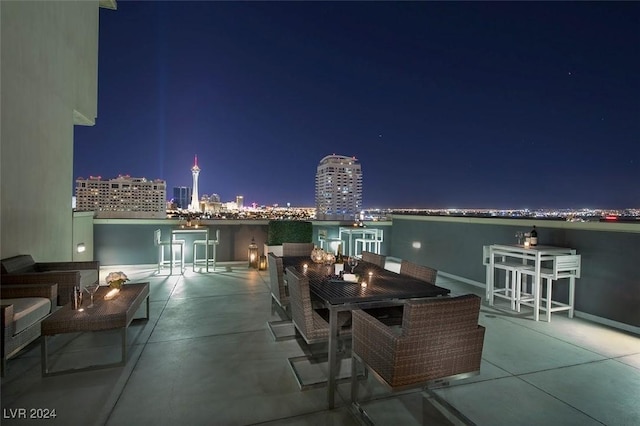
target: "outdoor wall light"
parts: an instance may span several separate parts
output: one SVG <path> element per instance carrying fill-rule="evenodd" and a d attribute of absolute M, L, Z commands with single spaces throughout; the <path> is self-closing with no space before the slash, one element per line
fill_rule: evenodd
<path fill-rule="evenodd" d="M 412 247 L 416 249 L 420 249 L 421 247 L 421 242 L 417 241 L 415 241 L 412 243 Z"/>
<path fill-rule="evenodd" d="M 248 258 L 249 264 L 247 265 L 251 268 L 253 268 L 257 269 L 258 267 L 258 262 L 259 258 L 258 253 L 258 248 L 253 237 L 252 236 L 252 240 L 249 246 L 248 251 Z"/>
<path fill-rule="evenodd" d="M 86 251 L 86 248 L 85 243 L 78 243 L 76 249 L 77 253 L 82 253 Z"/>

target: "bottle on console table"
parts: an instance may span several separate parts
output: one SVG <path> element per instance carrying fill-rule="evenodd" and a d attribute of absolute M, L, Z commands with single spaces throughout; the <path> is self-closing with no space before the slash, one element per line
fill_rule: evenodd
<path fill-rule="evenodd" d="M 344 258 L 342 254 L 342 248 L 340 243 L 338 247 L 336 258 L 334 266 L 334 273 L 339 276 L 342 276 L 344 269 Z"/>
<path fill-rule="evenodd" d="M 535 247 L 533 246 L 537 246 L 538 241 L 538 237 L 536 227 L 534 224 L 532 231 L 530 233 L 530 246 Z"/>

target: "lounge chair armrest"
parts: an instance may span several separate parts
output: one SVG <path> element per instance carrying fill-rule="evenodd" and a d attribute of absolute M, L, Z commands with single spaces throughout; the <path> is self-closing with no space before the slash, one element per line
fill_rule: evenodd
<path fill-rule="evenodd" d="M 88 270 L 90 269 L 99 270 L 99 261 L 74 261 L 72 262 L 39 262 L 35 264 L 35 269 L 41 272 L 58 271 L 83 270 Z"/>
<path fill-rule="evenodd" d="M 356 328 L 358 328 L 359 333 L 364 333 L 361 335 L 370 337 L 375 335 L 375 342 L 368 338 L 366 339 L 366 343 L 362 342 L 367 345 L 371 344 L 376 345 L 380 344 L 394 346 L 399 338 L 399 335 L 391 328 L 380 321 L 373 316 L 362 310 L 354 310 L 352 313 L 352 326 L 355 335 Z"/>
<path fill-rule="evenodd" d="M 12 304 L 7 304 L 10 302 L 5 301 L 0 307 L 1 309 L 2 329 L 7 328 L 9 324 L 13 323 L 14 312 L 14 308 Z"/>
<path fill-rule="evenodd" d="M 54 307 L 57 300 L 58 290 L 58 284 L 53 284 L 49 283 L 47 284 L 26 284 L 12 285 L 2 284 L 0 296 L 7 302 L 10 303 L 9 299 L 13 298 L 36 297 L 43 297 L 51 300 Z"/>
<path fill-rule="evenodd" d="M 3 274 L 1 279 L 3 288 L 5 284 L 15 285 L 16 284 L 42 284 L 57 283 L 62 286 L 65 284 L 70 285 L 80 285 L 80 280 L 81 276 L 80 271 L 76 270 L 72 271 L 58 271 L 40 272 L 20 274 Z"/>

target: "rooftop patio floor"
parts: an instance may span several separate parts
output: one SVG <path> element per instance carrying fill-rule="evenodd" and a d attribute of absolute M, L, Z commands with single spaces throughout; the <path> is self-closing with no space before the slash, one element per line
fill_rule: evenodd
<path fill-rule="evenodd" d="M 101 282 L 109 271 L 123 270 L 133 282 L 150 282 L 150 320 L 133 322 L 128 331 L 129 351 L 127 366 L 41 378 L 39 340 L 8 361 L 8 371 L 2 382 L 3 425 L 29 423 L 15 417 L 16 409 L 55 409 L 57 417 L 46 424 L 97 425 L 247 425 L 251 424 L 296 425 L 359 425 L 349 408 L 350 384 L 339 384 L 335 410 L 326 409 L 326 387 L 300 392 L 286 359 L 306 353 L 298 340 L 275 341 L 265 323 L 280 318 L 271 303 L 268 271 L 249 270 L 244 263 L 219 264 L 215 273 L 194 273 L 189 266 L 184 275 L 157 275 L 155 265 L 102 267 Z M 479 323 L 487 328 L 480 376 L 456 382 L 435 392 L 477 425 L 551 424 L 574 425 L 640 425 L 640 337 L 578 318 L 568 319 L 566 313 L 553 314 L 551 323 L 533 321 L 530 309 L 518 314 L 499 306 L 492 308 L 483 303 Z M 120 355 L 120 332 L 105 332 L 59 335 L 50 339 L 50 356 L 56 369 L 118 359 Z M 391 395 L 370 376 L 360 394 L 365 408 L 376 425 L 421 424 L 422 407 L 420 390 Z M 437 284 L 451 289 L 453 294 L 474 293 L 483 295 L 483 289 L 439 276 Z"/>

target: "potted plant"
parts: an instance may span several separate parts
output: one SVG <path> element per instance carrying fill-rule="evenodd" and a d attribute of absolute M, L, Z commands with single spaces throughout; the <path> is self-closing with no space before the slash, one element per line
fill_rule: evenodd
<path fill-rule="evenodd" d="M 307 221 L 285 220 L 270 220 L 268 226 L 267 242 L 264 247 L 264 253 L 272 252 L 278 256 L 282 256 L 282 243 L 286 242 L 303 243 L 308 243 L 312 242 L 313 231 L 313 227 L 312 223 Z"/>

